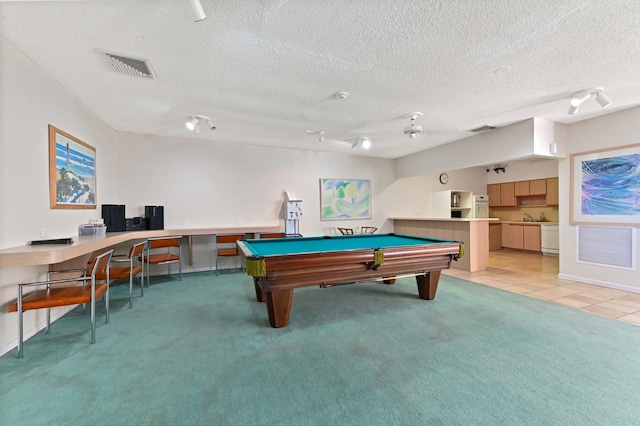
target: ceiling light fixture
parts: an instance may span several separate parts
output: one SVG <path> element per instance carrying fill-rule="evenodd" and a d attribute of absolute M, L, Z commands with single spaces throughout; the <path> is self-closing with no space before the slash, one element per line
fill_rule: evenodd
<path fill-rule="evenodd" d="M 188 0 L 192 15 L 193 15 L 194 22 L 202 21 L 203 20 L 207 17 L 202 6 L 200 2 L 200 0 Z"/>
<path fill-rule="evenodd" d="M 418 125 L 415 125 L 415 119 L 424 115 L 420 112 L 413 112 L 405 115 L 404 118 L 409 118 L 411 121 L 411 125 L 404 128 L 404 134 L 409 135 L 410 138 L 415 138 L 419 134 L 423 133 L 422 126 Z"/>
<path fill-rule="evenodd" d="M 570 102 L 570 106 L 567 114 L 576 115 L 582 103 L 591 97 L 591 95 L 595 95 L 595 99 L 602 108 L 605 108 L 612 104 L 612 102 L 603 92 L 603 88 L 596 88 L 592 89 L 588 89 L 575 93 Z"/>
<path fill-rule="evenodd" d="M 595 99 L 597 103 L 604 109 L 612 104 L 612 101 L 601 91 L 597 91 Z"/>
<path fill-rule="evenodd" d="M 322 143 L 323 141 L 324 143 L 324 138 L 325 132 L 320 130 L 318 131 L 309 130 L 305 130 L 306 133 L 313 134 L 318 134 L 318 142 Z"/>
<path fill-rule="evenodd" d="M 351 142 L 351 149 L 355 148 L 360 145 L 366 150 L 370 149 L 372 145 L 371 140 L 367 137 L 359 137 L 357 138 Z"/>
<path fill-rule="evenodd" d="M 193 115 L 185 124 L 186 127 L 195 134 L 199 134 L 200 130 L 200 124 L 205 121 L 210 130 L 215 130 L 216 128 L 209 117 L 201 115 Z"/>

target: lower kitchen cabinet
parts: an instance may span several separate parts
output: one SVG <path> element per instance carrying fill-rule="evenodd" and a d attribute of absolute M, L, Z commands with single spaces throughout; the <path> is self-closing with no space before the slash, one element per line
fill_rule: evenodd
<path fill-rule="evenodd" d="M 502 247 L 507 248 L 541 252 L 541 245 L 540 226 L 536 224 L 534 225 L 526 225 L 514 223 L 501 223 L 502 239 Z"/>
<path fill-rule="evenodd" d="M 534 251 L 541 252 L 541 234 L 539 225 L 523 225 L 523 246 L 524 250 Z"/>

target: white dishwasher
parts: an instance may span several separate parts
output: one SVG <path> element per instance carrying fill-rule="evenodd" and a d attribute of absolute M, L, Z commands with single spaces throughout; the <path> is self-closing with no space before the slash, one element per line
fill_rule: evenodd
<path fill-rule="evenodd" d="M 543 254 L 559 254 L 559 224 L 540 224 L 541 236 L 541 249 Z"/>

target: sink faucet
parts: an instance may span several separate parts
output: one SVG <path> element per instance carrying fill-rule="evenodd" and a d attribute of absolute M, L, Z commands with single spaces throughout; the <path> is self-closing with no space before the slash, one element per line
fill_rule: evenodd
<path fill-rule="evenodd" d="M 526 222 L 527 221 L 532 222 L 536 220 L 533 217 L 526 213 L 524 213 L 525 218 L 522 220 Z"/>

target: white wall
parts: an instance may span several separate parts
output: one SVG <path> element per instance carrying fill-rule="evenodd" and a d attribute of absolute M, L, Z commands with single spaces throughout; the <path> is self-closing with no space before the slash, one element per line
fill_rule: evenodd
<path fill-rule="evenodd" d="M 390 217 L 414 217 L 419 218 L 432 217 L 432 192 L 447 190 L 468 190 L 476 194 L 486 194 L 486 173 L 483 167 L 473 167 L 464 169 L 447 171 L 449 179 L 448 183 L 444 185 L 439 182 L 439 173 L 433 173 L 422 176 L 410 177 L 396 180 L 387 190 L 387 202 Z"/>
<path fill-rule="evenodd" d="M 487 173 L 487 183 L 489 184 L 527 180 L 532 180 L 541 178 L 558 177 L 558 160 L 552 159 L 531 158 L 524 160 L 516 160 L 505 163 L 505 172 L 496 173 L 491 167 Z"/>
<path fill-rule="evenodd" d="M 579 281 L 640 292 L 640 283 L 638 271 L 630 271 L 609 267 L 576 262 L 576 226 L 570 225 L 569 220 L 570 178 L 570 159 L 560 160 L 559 167 L 559 194 L 562 200 L 567 200 L 560 206 L 560 277 L 571 279 Z M 618 112 L 572 124 L 569 129 L 570 153 L 575 153 L 640 143 L 640 106 Z M 640 250 L 636 255 L 636 264 L 640 266 Z"/>
<path fill-rule="evenodd" d="M 3 38 L 0 36 L 0 249 L 25 245 L 29 240 L 41 239 L 41 229 L 48 229 L 50 238 L 71 237 L 77 235 L 80 224 L 101 216 L 99 210 L 50 210 L 49 198 L 48 124 L 51 124 L 82 140 L 96 148 L 97 164 L 97 199 L 113 197 L 117 188 L 113 174 L 116 158 L 113 143 L 114 133 L 106 124 L 89 111 L 73 96 Z M 7 314 L 8 303 L 17 296 L 17 283 L 41 279 L 46 267 L 2 267 L 0 271 L 0 354 L 4 353 L 6 345 L 17 338 L 17 313 Z M 44 320 L 44 310 L 25 313 L 25 329 L 29 330 Z"/>
<path fill-rule="evenodd" d="M 337 226 L 359 227 L 363 225 L 375 226 L 384 231 L 391 231 L 393 226 L 386 222 L 389 208 L 381 196 L 395 180 L 393 160 L 296 150 L 270 148 L 125 133 L 118 133 L 117 140 L 118 162 L 116 172 L 118 179 L 118 197 L 104 202 L 126 204 L 127 217 L 143 215 L 145 205 L 165 205 L 165 228 L 179 228 L 186 219 L 192 227 L 223 226 L 237 226 L 240 219 L 246 226 L 259 225 L 285 226 L 282 211 L 285 189 L 292 189 L 298 199 L 303 201 L 303 217 L 300 222 L 300 231 L 304 236 L 335 234 Z M 320 221 L 319 182 L 320 178 L 339 178 L 372 180 L 372 218 L 359 220 Z"/>

